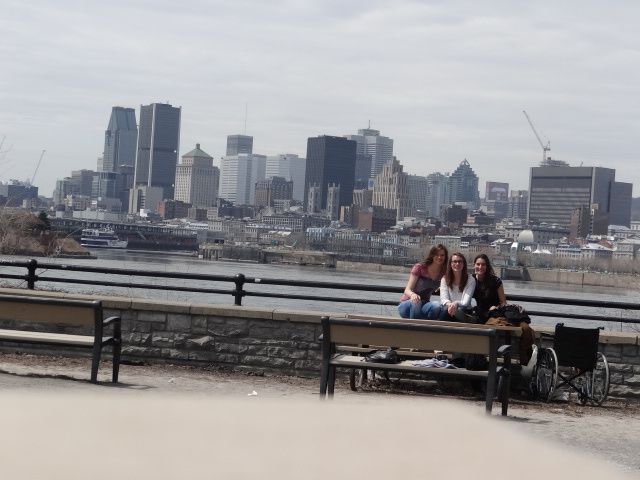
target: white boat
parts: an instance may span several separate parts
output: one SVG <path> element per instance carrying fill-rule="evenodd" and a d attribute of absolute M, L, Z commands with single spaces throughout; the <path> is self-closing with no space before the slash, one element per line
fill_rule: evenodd
<path fill-rule="evenodd" d="M 102 228 L 100 229 L 83 229 L 82 231 L 80 243 L 83 246 L 91 248 L 118 248 L 122 249 L 127 248 L 128 242 L 127 240 L 120 240 L 113 230 Z"/>

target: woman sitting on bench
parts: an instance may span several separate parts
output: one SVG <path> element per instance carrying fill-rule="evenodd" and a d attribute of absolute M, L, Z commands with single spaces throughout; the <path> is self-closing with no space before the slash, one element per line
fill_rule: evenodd
<path fill-rule="evenodd" d="M 447 267 L 448 251 L 444 245 L 438 244 L 431 248 L 426 258 L 421 262 L 417 263 L 413 266 L 403 294 L 398 305 L 398 310 L 401 317 L 415 319 L 437 319 L 440 314 L 440 306 L 439 302 L 430 302 L 430 296 L 439 286 Z"/>
<path fill-rule="evenodd" d="M 442 307 L 440 314 L 438 318 L 441 320 L 473 322 L 473 318 L 467 314 L 476 285 L 475 279 L 467 274 L 467 260 L 462 253 L 457 252 L 452 254 L 445 276 L 442 278 L 440 288 L 440 296 Z"/>
<path fill-rule="evenodd" d="M 504 311 L 512 307 L 514 311 L 519 308 L 515 305 L 510 305 L 506 308 L 507 302 L 502 281 L 495 273 L 487 254 L 478 254 L 474 260 L 474 275 L 476 282 L 476 288 L 473 296 L 477 302 L 476 313 L 481 323 L 489 325 L 517 326 L 523 329 L 520 338 L 519 352 L 521 364 L 527 364 L 531 356 L 535 338 L 534 333 L 528 322 L 528 315 L 524 314 L 523 319 L 515 318 L 507 318 Z"/>

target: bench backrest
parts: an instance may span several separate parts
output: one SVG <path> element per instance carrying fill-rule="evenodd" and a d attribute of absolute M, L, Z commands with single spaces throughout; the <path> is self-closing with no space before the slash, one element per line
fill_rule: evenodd
<path fill-rule="evenodd" d="M 431 325 L 403 322 L 389 322 L 359 319 L 349 319 L 324 317 L 322 321 L 324 338 L 333 343 L 343 345 L 366 345 L 389 346 L 400 348 L 412 348 L 422 350 L 440 350 L 448 352 L 473 353 L 488 355 L 497 350 L 497 330 L 489 328 L 471 328 L 455 326 Z"/>
<path fill-rule="evenodd" d="M 102 322 L 102 306 L 100 301 L 90 301 L 42 297 L 7 295 L 0 295 L 0 320 L 73 325 L 78 326 L 97 325 Z"/>

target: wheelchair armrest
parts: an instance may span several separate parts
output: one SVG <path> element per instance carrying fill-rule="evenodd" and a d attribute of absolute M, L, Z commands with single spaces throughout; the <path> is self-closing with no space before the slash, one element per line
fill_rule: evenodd
<path fill-rule="evenodd" d="M 497 351 L 498 355 L 504 357 L 508 355 L 509 355 L 510 357 L 512 348 L 511 345 L 509 345 L 505 344 L 500 346 Z"/>

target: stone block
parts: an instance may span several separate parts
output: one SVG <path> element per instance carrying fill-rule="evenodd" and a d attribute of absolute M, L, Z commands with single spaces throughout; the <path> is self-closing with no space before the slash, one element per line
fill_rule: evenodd
<path fill-rule="evenodd" d="M 286 369 L 294 367 L 294 362 L 293 360 L 278 358 L 264 356 L 250 355 L 246 355 L 242 357 L 242 361 L 243 365 L 248 366 L 256 366 L 267 367 L 275 369 Z"/>
<path fill-rule="evenodd" d="M 191 327 L 191 318 L 189 315 L 169 313 L 167 315 L 166 331 L 185 332 L 189 332 Z"/>
<path fill-rule="evenodd" d="M 150 348 L 139 346 L 124 345 L 122 349 L 122 355 L 125 356 L 153 357 L 160 357 L 161 352 L 161 348 Z"/>
<path fill-rule="evenodd" d="M 239 356 L 237 355 L 232 354 L 222 353 L 215 352 L 215 354 L 213 357 L 213 361 L 220 363 L 226 363 L 230 364 L 237 365 L 240 363 Z"/>
<path fill-rule="evenodd" d="M 261 339 L 285 340 L 289 340 L 289 335 L 285 328 L 281 327 L 275 328 L 268 326 L 253 326 L 249 329 L 248 336 Z"/>
<path fill-rule="evenodd" d="M 205 334 L 207 331 L 207 318 L 204 316 L 193 316 L 191 322 L 191 329 L 192 333 L 197 334 Z"/>
<path fill-rule="evenodd" d="M 241 346 L 236 343 L 216 343 L 214 349 L 216 352 L 221 353 L 227 353 L 236 354 L 241 353 L 240 351 L 240 347 Z"/>
<path fill-rule="evenodd" d="M 186 338 L 186 345 L 189 347 L 203 348 L 207 348 L 216 343 L 213 337 L 207 335 L 198 337 L 190 338 Z"/>
<path fill-rule="evenodd" d="M 610 396 L 619 397 L 627 397 L 636 398 L 640 397 L 640 389 L 629 385 L 615 385 L 611 384 L 609 392 Z"/>
<path fill-rule="evenodd" d="M 321 365 L 319 361 L 303 360 L 296 360 L 295 363 L 295 369 L 307 371 L 320 372 Z"/>
<path fill-rule="evenodd" d="M 616 373 L 610 372 L 610 383 L 613 384 L 619 385 L 624 383 L 624 376 L 623 374 L 618 372 Z"/>
<path fill-rule="evenodd" d="M 640 346 L 636 345 L 623 345 L 622 348 L 622 353 L 623 357 L 636 357 L 637 359 L 638 360 L 634 363 L 640 363 Z"/>
<path fill-rule="evenodd" d="M 317 350 L 309 350 L 307 353 L 307 358 L 310 360 L 316 361 L 320 361 L 322 359 L 322 355 L 321 351 Z"/>
<path fill-rule="evenodd" d="M 248 328 L 239 328 L 231 326 L 223 325 L 209 325 L 206 332 L 216 337 L 231 338 L 237 338 L 244 337 L 248 335 Z"/>
<path fill-rule="evenodd" d="M 135 321 L 131 323 L 130 331 L 133 332 L 147 333 L 151 332 L 151 323 L 147 322 L 139 321 Z"/>
<path fill-rule="evenodd" d="M 312 342 L 318 339 L 315 335 L 315 329 L 313 326 L 303 325 L 289 325 L 287 329 L 290 339 L 296 341 L 301 341 Z"/>
<path fill-rule="evenodd" d="M 156 323 L 162 323 L 166 322 L 167 314 L 163 312 L 153 311 L 139 311 L 137 317 L 137 321 L 142 321 Z"/>
<path fill-rule="evenodd" d="M 239 348 L 239 352 L 246 355 L 257 356 L 267 356 L 267 347 L 263 345 L 247 345 L 240 349 Z"/>
<path fill-rule="evenodd" d="M 291 356 L 292 350 L 288 349 L 278 346 L 270 346 L 266 348 L 266 351 L 268 356 L 277 357 L 292 358 Z"/>
<path fill-rule="evenodd" d="M 189 356 L 189 352 L 182 350 L 170 348 L 161 348 L 161 357 L 166 358 L 180 360 L 188 360 Z"/>
<path fill-rule="evenodd" d="M 609 366 L 611 372 L 618 372 L 626 374 L 632 374 L 634 371 L 634 366 L 632 365 L 621 363 L 610 363 Z"/>
<path fill-rule="evenodd" d="M 640 375 L 636 374 L 628 377 L 626 375 L 624 378 L 624 385 L 625 385 L 636 388 L 636 389 L 640 390 Z"/>
<path fill-rule="evenodd" d="M 149 345 L 151 336 L 149 333 L 129 333 L 123 335 L 123 344 L 145 345 Z"/>
<path fill-rule="evenodd" d="M 308 356 L 308 352 L 305 350 L 293 350 L 292 352 L 291 350 L 287 357 L 296 360 L 302 359 L 306 359 Z"/>
<path fill-rule="evenodd" d="M 151 338 L 151 345 L 157 347 L 174 347 L 174 339 L 173 335 L 168 334 L 154 333 Z"/>

